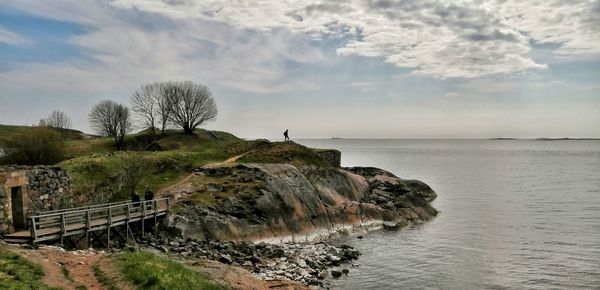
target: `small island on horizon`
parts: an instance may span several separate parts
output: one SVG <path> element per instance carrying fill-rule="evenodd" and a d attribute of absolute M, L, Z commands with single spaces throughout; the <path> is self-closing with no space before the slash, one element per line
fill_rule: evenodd
<path fill-rule="evenodd" d="M 557 138 L 523 138 L 503 137 L 494 137 L 496 138 L 491 138 L 487 140 L 500 141 L 522 140 L 543 141 L 595 141 L 600 140 L 600 138 L 592 138 L 588 137 L 578 138 L 565 137 Z"/>

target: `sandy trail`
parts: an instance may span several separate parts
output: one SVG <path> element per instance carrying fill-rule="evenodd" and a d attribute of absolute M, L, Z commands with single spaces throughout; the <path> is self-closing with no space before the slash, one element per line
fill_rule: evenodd
<path fill-rule="evenodd" d="M 175 183 L 171 185 L 161 189 L 156 193 L 157 197 L 164 197 L 166 193 L 179 192 L 192 192 L 195 187 L 191 181 L 195 175 L 195 173 L 192 173 Z M 232 164 L 245 155 L 244 153 L 240 155 L 234 156 L 224 161 L 220 162 L 216 162 L 207 164 L 202 167 L 207 168 L 215 168 Z"/>

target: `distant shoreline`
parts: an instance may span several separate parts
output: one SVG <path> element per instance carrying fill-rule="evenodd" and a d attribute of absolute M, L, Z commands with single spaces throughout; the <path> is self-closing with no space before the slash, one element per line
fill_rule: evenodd
<path fill-rule="evenodd" d="M 559 138 L 509 138 L 500 137 L 496 138 L 491 138 L 487 140 L 500 141 L 521 140 L 544 141 L 596 141 L 600 140 L 600 138 L 571 138 L 567 137 Z"/>

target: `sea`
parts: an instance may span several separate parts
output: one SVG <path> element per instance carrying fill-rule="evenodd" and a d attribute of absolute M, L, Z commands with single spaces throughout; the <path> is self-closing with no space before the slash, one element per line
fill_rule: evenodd
<path fill-rule="evenodd" d="M 345 237 L 341 242 L 351 245 L 362 252 L 358 267 L 346 266 L 350 273 L 330 282 L 333 289 L 600 289 L 600 141 L 571 140 L 553 141 L 518 140 L 350 139 L 303 139 L 294 141 L 311 147 L 339 149 L 342 153 L 342 166 L 371 166 L 385 169 L 404 179 L 418 179 L 430 185 L 439 195 L 432 205 L 441 212 L 433 220 L 398 231 L 372 231 L 359 240 L 356 236 Z"/>

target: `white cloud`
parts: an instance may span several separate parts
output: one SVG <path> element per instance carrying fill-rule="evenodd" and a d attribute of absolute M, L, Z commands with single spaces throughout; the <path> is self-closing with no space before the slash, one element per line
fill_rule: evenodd
<path fill-rule="evenodd" d="M 223 22 L 238 28 L 267 32 L 282 28 L 298 33 L 303 33 L 320 39 L 322 35 L 353 37 L 337 50 L 340 55 L 356 55 L 384 58 L 386 62 L 402 67 L 412 68 L 414 73 L 444 78 L 452 77 L 469 78 L 495 74 L 508 74 L 529 69 L 544 69 L 546 65 L 535 61 L 528 56 L 531 42 L 559 44 L 556 54 L 567 55 L 600 53 L 599 2 L 591 0 L 557 1 L 482 0 L 446 1 L 431 0 L 409 1 L 404 0 L 302 1 L 290 1 L 242 0 L 232 1 L 212 0 L 204 1 L 182 0 L 114 0 L 111 4 L 123 8 L 133 8 L 181 19 L 193 18 Z"/>
<path fill-rule="evenodd" d="M 17 8 L 32 14 L 63 21 L 67 21 L 83 25 L 87 29 L 86 33 L 71 37 L 67 41 L 84 51 L 87 59 L 48 63 L 33 63 L 21 64 L 10 70 L 0 72 L 0 84 L 5 92 L 48 92 L 90 93 L 97 94 L 130 91 L 140 83 L 168 79 L 188 79 L 243 91 L 258 93 L 274 93 L 295 89 L 314 89 L 311 84 L 286 77 L 285 62 L 308 63 L 322 61 L 324 57 L 319 50 L 313 47 L 303 35 L 295 35 L 286 31 L 274 32 L 267 36 L 260 33 L 235 29 L 222 23 L 193 19 L 178 21 L 170 21 L 161 16 L 144 15 L 143 22 L 139 11 L 123 10 L 99 1 L 55 1 L 41 8 L 35 1 L 24 0 L 10 3 Z"/>
<path fill-rule="evenodd" d="M 0 25 L 0 43 L 3 43 L 15 46 L 20 46 L 29 45 L 33 43 L 31 40 L 23 36 L 13 32 L 5 28 Z"/>

